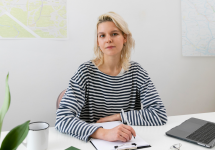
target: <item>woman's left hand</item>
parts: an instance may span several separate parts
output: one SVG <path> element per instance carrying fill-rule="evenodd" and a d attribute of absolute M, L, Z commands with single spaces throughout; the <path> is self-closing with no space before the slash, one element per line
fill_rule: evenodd
<path fill-rule="evenodd" d="M 121 121 L 121 117 L 120 114 L 116 114 L 102 118 L 101 118 L 95 123 L 100 123 L 114 121 Z"/>

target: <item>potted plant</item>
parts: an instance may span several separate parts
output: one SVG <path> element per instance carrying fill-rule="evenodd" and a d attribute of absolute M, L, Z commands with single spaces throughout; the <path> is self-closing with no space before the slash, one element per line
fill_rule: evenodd
<path fill-rule="evenodd" d="M 22 124 L 17 126 L 10 131 L 3 140 L 1 144 L 0 150 L 16 150 L 18 147 L 26 137 L 28 133 L 29 129 L 29 126 L 30 120 Z M 6 78 L 5 98 L 2 106 L 0 112 L 0 138 L 1 136 L 1 131 L 4 117 L 8 110 L 10 105 L 11 99 L 11 97 L 8 83 L 9 73 Z"/>

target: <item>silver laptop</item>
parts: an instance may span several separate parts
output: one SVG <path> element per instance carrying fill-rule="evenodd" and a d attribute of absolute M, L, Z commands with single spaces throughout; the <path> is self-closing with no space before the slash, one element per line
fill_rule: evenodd
<path fill-rule="evenodd" d="M 166 135 L 180 139 L 186 141 L 203 146 L 208 148 L 212 148 L 215 144 L 215 123 L 199 119 L 195 118 L 190 118 L 178 126 L 177 126 L 166 132 Z"/>

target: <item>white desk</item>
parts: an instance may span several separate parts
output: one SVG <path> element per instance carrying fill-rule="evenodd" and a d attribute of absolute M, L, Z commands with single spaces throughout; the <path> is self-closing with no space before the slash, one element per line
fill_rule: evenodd
<path fill-rule="evenodd" d="M 195 117 L 201 119 L 207 120 L 208 121 L 215 122 L 215 114 L 214 112 L 212 113 L 193 114 L 189 115 L 173 116 L 168 117 L 168 121 L 166 125 L 162 126 L 133 126 L 137 134 L 141 137 L 152 146 L 151 148 L 147 148 L 147 150 L 169 150 L 171 145 L 179 143 L 183 144 L 182 145 L 181 150 L 207 150 L 208 148 L 203 147 L 187 142 L 180 140 L 167 136 L 166 136 L 165 132 L 176 126 L 180 124 L 191 117 Z M 49 134 L 49 145 L 48 150 L 64 150 L 69 147 L 72 146 L 76 147 L 82 150 L 95 150 L 95 149 L 91 144 L 90 142 L 86 143 L 84 142 L 67 135 L 60 133 L 53 128 L 55 127 L 50 127 Z M 26 148 L 21 144 L 18 148 L 17 150 L 26 150 Z M 4 138 L 8 132 L 4 131 L 6 132 L 2 132 L 2 138 Z M 215 146 L 214 148 L 211 149 L 215 149 Z"/>

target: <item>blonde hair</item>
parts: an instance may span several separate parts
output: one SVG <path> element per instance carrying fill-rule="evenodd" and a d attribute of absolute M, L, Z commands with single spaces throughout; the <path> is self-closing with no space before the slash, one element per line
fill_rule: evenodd
<path fill-rule="evenodd" d="M 120 61 L 123 68 L 126 72 L 129 69 L 130 65 L 130 59 L 132 47 L 134 50 L 135 44 L 135 42 L 130 31 L 129 31 L 127 23 L 125 22 L 121 16 L 113 12 L 109 12 L 104 14 L 100 16 L 99 16 L 97 24 L 95 33 L 94 46 L 94 52 L 95 58 L 91 61 L 95 62 L 99 62 L 95 65 L 97 65 L 97 67 L 103 64 L 104 63 L 104 59 L 103 54 L 100 50 L 99 46 L 97 44 L 98 37 L 97 35 L 98 25 L 103 22 L 110 21 L 114 23 L 118 29 L 122 32 L 123 36 L 124 36 L 125 33 L 127 36 L 127 41 L 123 46 L 121 53 L 121 61 Z"/>

